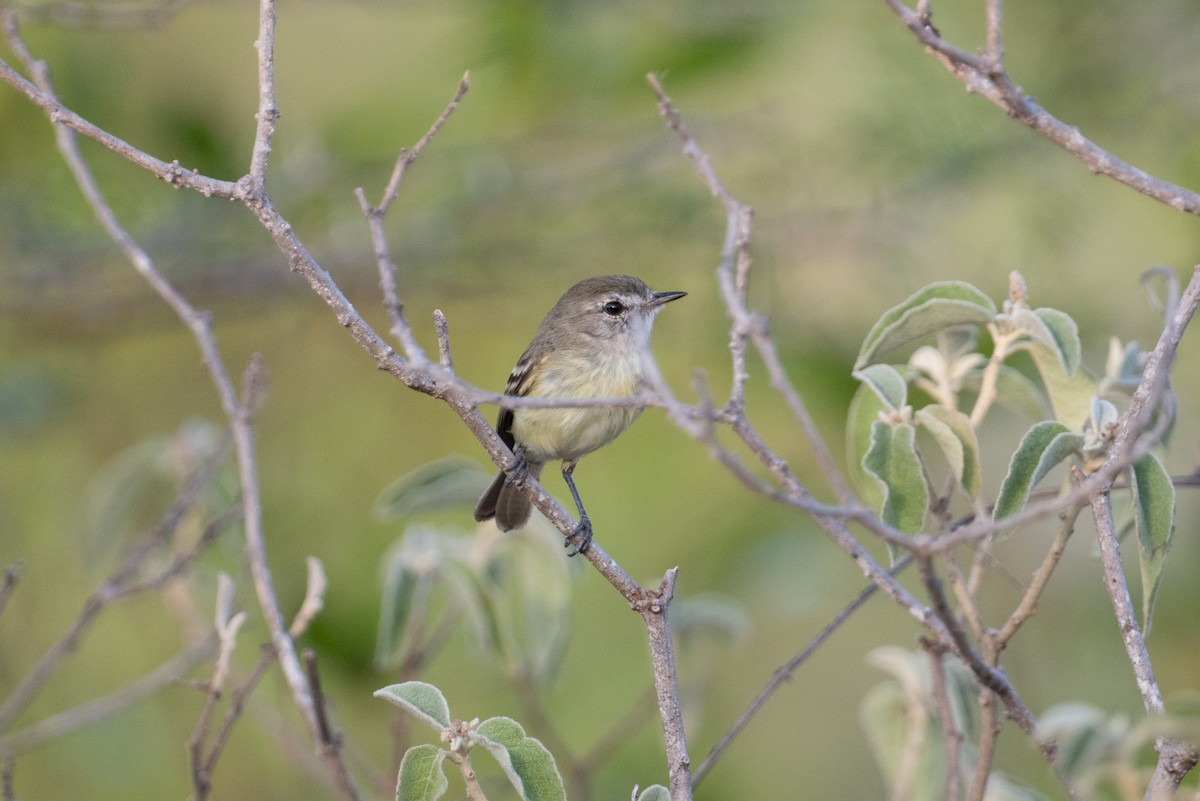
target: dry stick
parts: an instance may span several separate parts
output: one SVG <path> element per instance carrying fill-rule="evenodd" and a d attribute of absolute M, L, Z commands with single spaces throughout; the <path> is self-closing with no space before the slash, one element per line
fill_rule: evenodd
<path fill-rule="evenodd" d="M 1142 378 L 1122 419 L 1112 450 L 1103 468 L 1131 463 L 1138 454 L 1139 440 L 1169 383 L 1170 366 L 1183 333 L 1200 303 L 1200 266 L 1197 266 L 1179 299 L 1173 315 L 1168 316 L 1158 343 L 1147 359 Z M 1104 567 L 1106 584 L 1144 706 L 1151 716 L 1161 714 L 1163 709 L 1162 697 L 1140 632 L 1124 578 L 1106 487 L 1090 497 Z M 1200 760 L 1200 750 L 1186 743 L 1161 737 L 1155 744 L 1159 757 L 1146 793 L 1147 800 L 1172 795 L 1184 777 Z"/>
<path fill-rule="evenodd" d="M 360 798 L 359 792 L 344 762 L 340 757 L 341 744 L 341 736 L 333 730 L 329 717 L 326 699 L 321 687 L 315 650 L 307 647 L 301 654 L 305 666 L 313 696 L 318 725 L 318 731 L 322 751 L 329 753 L 331 764 L 337 768 L 335 776 L 342 793 L 350 798 Z"/>
<path fill-rule="evenodd" d="M 1111 599 L 1120 632 L 1147 714 L 1153 717 L 1165 715 L 1165 706 L 1137 620 L 1135 609 L 1125 580 L 1118 539 L 1113 521 L 1109 493 L 1097 493 L 1092 500 L 1092 511 L 1100 551 L 1106 589 Z M 1145 793 L 1146 801 L 1171 798 L 1188 772 L 1200 761 L 1200 751 L 1187 742 L 1161 736 L 1154 743 L 1160 757 Z"/>
<path fill-rule="evenodd" d="M 693 785 L 698 785 L 733 741 L 770 698 L 817 649 L 878 590 L 880 586 L 873 583 L 866 586 L 789 661 L 774 671 L 772 677 L 695 770 L 693 776 Z M 904 555 L 889 572 L 893 578 L 913 562 L 911 555 Z"/>
<path fill-rule="evenodd" d="M 668 620 L 668 607 L 672 598 L 678 568 L 672 568 L 666 572 L 658 589 L 653 591 L 643 591 L 632 604 L 635 611 L 642 615 L 647 631 L 657 698 L 663 728 L 671 801 L 689 801 L 692 797 L 692 778 L 681 709 L 672 637 Z"/>
<path fill-rule="evenodd" d="M 230 707 L 226 712 L 207 755 L 203 755 L 203 742 L 210 724 L 213 709 L 207 706 L 189 743 L 197 801 L 204 801 L 211 788 L 211 777 L 228 741 L 234 726 L 239 719 L 249 697 L 267 671 L 275 662 L 276 656 L 273 646 L 267 644 L 262 647 L 260 658 L 245 681 L 232 694 Z"/>
<path fill-rule="evenodd" d="M 989 665 L 997 666 L 1000 654 L 1019 629 L 1036 611 L 1038 602 L 1062 556 L 1078 515 L 1083 507 L 1077 506 L 1063 515 L 1062 522 L 1056 537 L 1017 606 L 998 632 L 983 626 L 980 622 L 972 622 L 980 641 L 984 659 Z M 985 795 L 1000 731 L 1000 723 L 996 716 L 995 695 L 990 689 L 980 686 L 979 700 L 981 732 L 974 774 L 967 801 L 982 801 Z M 964 590 L 967 600 L 960 599 L 965 608 L 974 609 L 971 600 L 976 596 L 977 586 L 968 585 Z M 990 541 L 980 542 L 981 548 Z"/>
<path fill-rule="evenodd" d="M 996 696 L 989 688 L 980 687 L 979 697 L 980 717 L 980 737 L 975 771 L 969 791 L 968 801 L 984 801 L 1001 726 L 996 711 Z"/>
<path fill-rule="evenodd" d="M 1063 554 L 1068 541 L 1074 529 L 1074 524 L 1083 505 L 1078 505 L 1063 515 L 1062 522 L 1055 539 L 1040 565 L 1035 571 L 1029 586 L 1017 605 L 1000 630 L 989 635 L 991 646 L 998 655 L 1027 620 L 1036 613 L 1038 602 Z"/>
<path fill-rule="evenodd" d="M 956 726 L 946 684 L 944 657 L 946 650 L 941 643 L 922 637 L 920 641 L 930 660 L 931 694 L 934 700 L 942 730 L 945 765 L 945 785 L 943 795 L 944 801 L 958 801 L 961 797 L 961 781 L 959 759 L 964 735 Z"/>
<path fill-rule="evenodd" d="M 1029 738 L 1036 743 L 1044 757 L 1055 770 L 1069 798 L 1076 799 L 1077 795 L 1067 776 L 1061 770 L 1057 745 L 1054 741 L 1042 739 L 1037 730 L 1037 721 L 1002 671 L 984 661 L 972 646 L 967 636 L 949 604 L 933 565 L 933 557 L 929 555 L 916 555 L 922 582 L 930 596 L 933 610 L 941 621 L 947 634 L 942 640 L 966 663 L 980 685 L 995 692 L 1004 704 L 1007 713 Z"/>

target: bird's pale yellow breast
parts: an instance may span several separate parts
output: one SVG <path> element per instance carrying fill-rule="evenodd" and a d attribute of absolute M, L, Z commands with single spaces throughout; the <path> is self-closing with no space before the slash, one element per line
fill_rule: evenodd
<path fill-rule="evenodd" d="M 516 441 L 524 445 L 528 456 L 535 461 L 570 460 L 579 458 L 615 439 L 639 416 L 640 408 L 581 408 L 516 409 L 514 413 L 512 431 Z M 596 397 L 624 397 L 636 394 L 641 381 L 640 360 L 621 358 L 618 353 L 606 358 L 593 352 L 585 356 L 558 357 L 552 368 L 545 362 L 527 393 L 527 397 L 587 398 Z"/>

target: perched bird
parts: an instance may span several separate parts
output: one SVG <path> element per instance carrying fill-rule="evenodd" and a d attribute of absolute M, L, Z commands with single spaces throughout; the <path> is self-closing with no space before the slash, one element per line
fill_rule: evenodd
<path fill-rule="evenodd" d="M 569 288 L 543 320 L 535 337 L 517 362 L 507 382 L 505 394 L 522 397 L 575 398 L 625 397 L 637 394 L 644 376 L 643 355 L 646 351 L 654 318 L 665 304 L 685 296 L 685 291 L 654 292 L 640 279 L 622 274 L 588 278 Z M 478 522 L 494 518 L 502 532 L 521 527 L 530 518 L 531 502 L 516 486 L 528 475 L 538 479 L 546 462 L 562 460 L 562 473 L 578 509 L 578 553 L 586 550 L 592 538 L 591 525 L 572 477 L 579 459 L 616 439 L 640 414 L 642 409 L 630 407 L 500 409 L 496 430 L 521 462 L 509 477 L 502 471 L 479 500 L 473 515 Z"/>

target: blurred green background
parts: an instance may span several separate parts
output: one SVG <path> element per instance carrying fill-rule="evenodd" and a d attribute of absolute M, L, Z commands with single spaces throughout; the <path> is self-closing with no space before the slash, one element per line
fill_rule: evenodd
<path fill-rule="evenodd" d="M 459 110 L 409 173 L 387 225 L 408 313 L 424 345 L 434 350 L 430 311 L 445 310 L 460 375 L 497 391 L 547 308 L 578 278 L 623 271 L 690 295 L 659 318 L 654 344 L 665 374 L 686 400 L 699 369 L 719 395 L 728 384 L 727 326 L 713 280 L 725 220 L 658 116 L 644 74 L 657 72 L 728 188 L 755 209 L 752 303 L 767 314 L 791 375 L 838 453 L 856 347 L 879 314 L 930 280 L 966 279 L 1002 301 L 1011 269 L 1026 275 L 1033 305 L 1061 308 L 1079 321 L 1087 363 L 1100 370 L 1110 335 L 1153 345 L 1159 323 L 1137 282 L 1143 269 L 1165 263 L 1187 277 L 1200 245 L 1197 222 L 1098 176 L 964 89 L 919 47 L 881 2 L 280 2 L 276 70 L 281 114 L 268 185 L 277 206 L 370 322 L 386 331 L 367 232 L 352 189 L 377 200 L 399 149 L 417 141 L 469 69 L 473 86 Z M 257 421 L 260 469 L 271 566 L 286 610 L 300 603 L 306 554 L 322 559 L 331 579 L 326 608 L 303 643 L 318 649 L 337 721 L 358 750 L 385 765 L 392 709 L 369 695 L 395 678 L 372 668 L 381 557 L 404 526 L 372 519 L 372 501 L 396 476 L 449 453 L 485 461 L 473 439 L 446 408 L 379 373 L 241 207 L 170 189 L 88 142 L 83 145 L 118 215 L 193 303 L 211 310 L 225 359 L 235 373 L 258 351 L 269 369 L 270 393 Z M 102 235 L 60 161 L 43 114 L 7 86 L 0 95 L 0 566 L 24 559 L 22 580 L 0 620 L 0 696 L 54 642 L 104 573 L 82 537 L 99 485 L 125 450 L 221 413 L 191 338 Z M 652 582 L 678 564 L 680 596 L 719 592 L 743 604 L 753 625 L 742 643 L 680 654 L 688 707 L 693 764 L 697 764 L 763 683 L 862 587 L 856 568 L 808 521 L 750 495 L 653 409 L 617 444 L 588 458 L 576 473 L 602 543 L 635 577 Z M 69 108 L 150 153 L 226 180 L 245 173 L 253 128 L 256 12 L 249 4 L 197 3 L 152 28 L 62 27 L 46 6 L 24 28 Z M 1168 181 L 1200 187 L 1200 8 L 1185 0 L 1147 4 L 1018 1 L 1004 7 L 1012 75 L 1044 106 L 1119 156 Z M 899 610 L 876 598 L 776 695 L 699 789 L 698 798 L 871 798 L 886 792 L 855 711 L 864 692 L 883 678 L 863 658 L 877 644 L 913 645 L 918 629 Z M 1103 589 L 1088 526 L 1083 524 L 1037 616 L 1005 655 L 1008 674 L 1034 711 L 1074 698 L 1137 717 L 1141 707 Z M 180 798 L 191 792 L 184 746 L 203 698 L 182 686 L 19 758 L 15 777 L 19 797 Z M 546 705 L 574 748 L 583 752 L 650 682 L 641 623 L 591 570 L 576 578 L 573 639 Z M 177 622 L 156 597 L 111 608 L 23 718 L 26 724 L 110 690 L 163 661 L 180 646 Z M 1182 492 L 1177 540 L 1149 645 L 1168 703 L 1200 690 L 1194 613 L 1200 603 L 1195 493 Z M 213 777 L 218 797 L 329 798 L 287 756 L 272 709 L 291 706 L 273 675 Z M 455 716 L 522 715 L 513 691 L 462 635 L 422 675 L 446 690 Z M 598 775 L 594 798 L 627 798 L 631 784 L 664 783 L 659 728 L 652 720 Z M 820 496 L 829 494 L 755 361 L 750 417 Z M 1185 339 L 1176 376 L 1182 418 L 1166 462 L 1176 474 L 1193 470 L 1200 425 L 1195 331 Z M 1050 772 L 1019 732 L 1005 732 L 998 767 L 1054 794 Z M 955 1 L 934 6 L 942 34 L 969 50 L 983 41 L 980 4 Z M 1049 528 L 1010 539 L 997 552 L 1002 568 L 1024 582 L 1049 542 Z M 1023 421 L 999 420 L 984 471 L 996 483 Z M 1012 607 L 1019 589 L 998 579 L 984 597 L 995 616 Z M 253 617 L 236 662 L 249 666 L 266 632 Z M 202 570 L 239 571 L 235 542 Z M 468 509 L 441 522 L 470 528 Z"/>

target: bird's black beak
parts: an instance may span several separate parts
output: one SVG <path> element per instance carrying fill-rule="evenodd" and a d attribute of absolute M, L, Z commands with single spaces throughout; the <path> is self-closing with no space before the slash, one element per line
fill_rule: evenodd
<path fill-rule="evenodd" d="M 684 297 L 687 293 L 680 291 L 669 291 L 665 292 L 653 292 L 651 301 L 647 304 L 647 308 L 654 309 L 659 307 L 667 303 Z"/>

